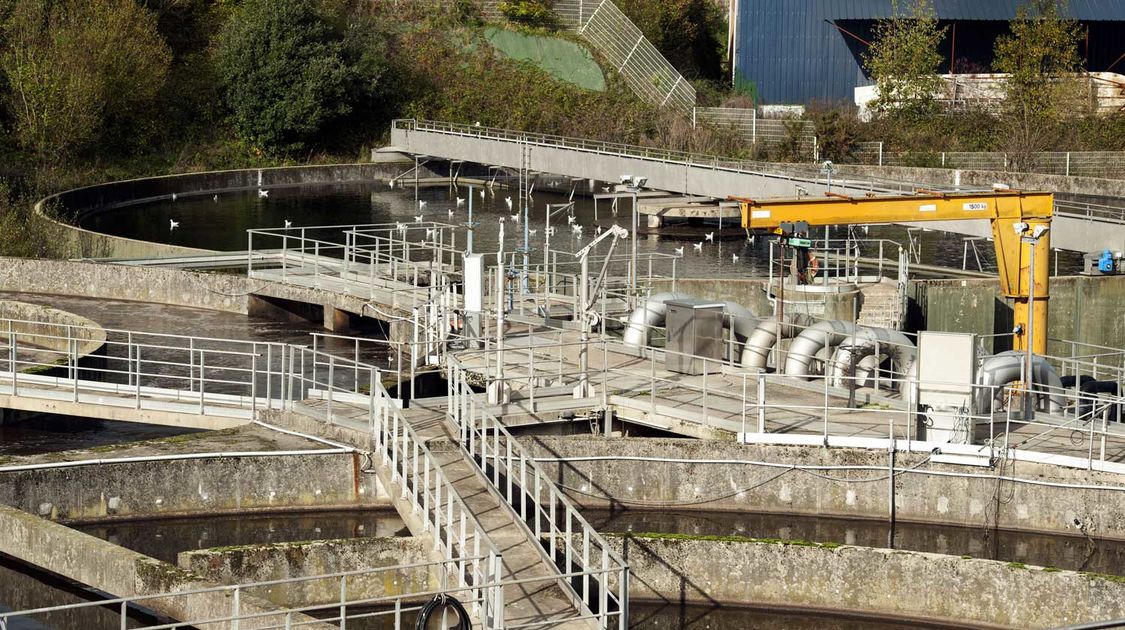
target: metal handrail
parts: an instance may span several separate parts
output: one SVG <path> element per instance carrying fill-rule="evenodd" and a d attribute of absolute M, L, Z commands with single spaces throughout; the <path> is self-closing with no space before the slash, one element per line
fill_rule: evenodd
<path fill-rule="evenodd" d="M 580 594 L 566 579 L 560 579 L 560 585 L 584 613 L 596 614 L 601 628 L 610 628 L 609 605 L 614 602 L 621 613 L 618 617 L 619 630 L 627 629 L 628 565 L 605 541 L 558 488 L 499 420 L 479 406 L 469 385 L 466 368 L 456 358 L 446 357 L 450 378 L 448 401 L 451 418 L 460 431 L 461 444 L 496 489 L 517 512 L 525 528 L 538 541 L 547 536 L 546 548 L 540 548 L 545 560 L 553 564 L 558 556 L 558 538 L 564 538 L 563 571 L 567 573 L 575 561 L 585 571 L 589 571 L 591 547 L 601 549 L 601 571 L 606 577 L 611 572 L 619 573 L 618 593 L 611 593 L 607 582 L 592 590 L 589 580 L 584 577 Z M 574 536 L 581 534 L 581 556 L 573 557 Z M 556 513 L 556 505 L 562 506 L 562 515 Z M 544 490 L 547 495 L 546 505 L 541 499 Z M 491 464 L 491 476 L 486 468 Z M 565 525 L 558 523 L 560 515 Z"/>

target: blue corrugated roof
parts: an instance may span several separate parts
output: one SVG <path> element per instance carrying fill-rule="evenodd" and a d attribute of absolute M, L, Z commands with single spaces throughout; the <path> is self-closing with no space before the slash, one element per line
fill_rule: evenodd
<path fill-rule="evenodd" d="M 861 59 L 867 45 L 860 40 L 870 41 L 873 20 L 890 15 L 891 0 L 738 0 L 736 56 L 737 79 L 740 85 L 749 86 L 767 103 L 806 103 L 815 99 L 832 101 L 851 100 L 854 87 L 871 83 L 862 70 Z M 952 33 L 942 45 L 942 54 L 947 60 L 955 54 L 958 60 L 966 59 L 988 69 L 995 38 L 1007 30 L 1007 24 L 1024 0 L 933 0 L 939 17 L 948 22 L 960 22 L 954 51 Z M 1125 0 L 1069 0 L 1069 13 L 1088 24 L 1088 35 L 1080 52 L 1092 71 L 1106 70 L 1125 50 L 1120 22 L 1125 22 Z M 1119 63 L 1115 71 L 1125 70 L 1125 63 Z"/>
<path fill-rule="evenodd" d="M 1026 0 L 934 0 L 934 8 L 939 18 L 950 20 L 1011 20 L 1020 6 L 1026 4 Z M 890 16 L 891 0 L 815 0 L 816 8 L 809 8 L 831 19 L 843 19 L 847 20 L 868 19 Z M 1069 0 L 1068 12 L 1071 17 L 1086 21 L 1125 21 L 1125 0 Z"/>

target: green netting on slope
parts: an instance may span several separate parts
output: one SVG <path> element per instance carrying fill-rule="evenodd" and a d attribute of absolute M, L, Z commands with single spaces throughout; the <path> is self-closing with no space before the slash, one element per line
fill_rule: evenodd
<path fill-rule="evenodd" d="M 573 42 L 555 38 L 536 36 L 490 27 L 485 30 L 485 37 L 492 46 L 506 56 L 516 60 L 533 63 L 555 78 L 589 90 L 604 91 L 606 87 L 604 74 L 588 50 Z"/>

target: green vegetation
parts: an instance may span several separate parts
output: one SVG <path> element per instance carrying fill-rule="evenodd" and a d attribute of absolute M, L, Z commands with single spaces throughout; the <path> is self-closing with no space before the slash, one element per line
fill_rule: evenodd
<path fill-rule="evenodd" d="M 1014 158 L 1017 168 L 1030 166 L 1031 154 L 1053 146 L 1072 113 L 1082 108 L 1080 84 L 1066 75 L 1079 71 L 1082 65 L 1077 49 L 1082 36 L 1076 21 L 1063 18 L 1057 0 L 1031 0 L 1019 9 L 1016 20 L 1010 24 L 1010 32 L 997 40 L 995 50 L 995 64 L 997 71 L 1009 74 L 1001 119 L 1004 127 L 1005 148 Z"/>
<path fill-rule="evenodd" d="M 875 111 L 892 114 L 911 122 L 934 115 L 939 108 L 935 95 L 942 88 L 942 81 L 938 73 L 942 58 L 937 49 L 945 37 L 946 29 L 939 26 L 931 0 L 914 0 L 908 9 L 901 7 L 898 0 L 892 0 L 892 18 L 876 22 L 874 40 L 864 60 L 877 85 L 878 95 L 872 106 Z"/>
<path fill-rule="evenodd" d="M 829 542 L 824 543 L 800 540 L 791 540 L 771 538 L 756 538 L 736 536 L 701 535 L 669 533 L 652 533 L 628 532 L 626 533 L 605 533 L 604 535 L 613 537 L 676 541 L 697 541 L 743 543 L 772 544 L 821 548 L 826 549 L 836 549 L 843 545 Z"/>
<path fill-rule="evenodd" d="M 323 141 L 325 134 L 332 135 L 332 126 L 345 121 L 347 117 L 382 101 L 383 80 L 386 73 L 385 52 L 386 39 L 380 36 L 370 16 L 349 8 L 304 0 L 245 0 L 223 27 L 216 42 L 216 66 L 233 125 L 242 140 L 275 155 L 300 151 Z"/>
<path fill-rule="evenodd" d="M 726 16 L 716 3 L 711 0 L 616 0 L 617 4 L 673 66 L 689 79 L 714 83 L 729 75 L 725 68 L 727 27 Z"/>

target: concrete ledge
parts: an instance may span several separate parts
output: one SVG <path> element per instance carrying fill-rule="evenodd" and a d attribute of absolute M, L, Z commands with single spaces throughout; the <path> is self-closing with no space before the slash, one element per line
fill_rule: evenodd
<path fill-rule="evenodd" d="M 387 507 L 391 504 L 375 475 L 361 474 L 359 454 L 271 456 L 264 452 L 261 457 L 193 459 L 156 462 L 111 463 L 73 468 L 51 468 L 0 473 L 0 503 L 54 520 L 82 522 L 116 519 L 137 519 L 207 513 L 236 513 L 317 508 Z"/>
<path fill-rule="evenodd" d="M 925 553 L 769 540 L 737 539 L 695 539 L 640 535 L 626 537 L 607 535 L 608 544 L 624 556 L 631 569 L 630 591 L 632 599 L 680 602 L 768 605 L 856 611 L 910 618 L 922 618 L 995 627 L 1041 628 L 1125 617 L 1125 580 L 1018 564 Z"/>
<path fill-rule="evenodd" d="M 431 562 L 428 554 L 432 545 L 418 537 L 376 537 L 226 547 L 183 552 L 178 555 L 178 566 L 207 579 L 226 584 L 238 584 L 286 579 Z M 425 592 L 439 588 L 441 576 L 430 572 L 439 565 L 347 576 L 346 591 L 350 599 L 376 598 Z M 341 585 L 339 578 L 326 578 L 254 589 L 247 591 L 280 606 L 298 607 L 328 604 L 339 601 Z"/>
<path fill-rule="evenodd" d="M 623 506 L 632 509 L 667 509 L 687 505 L 713 511 L 767 512 L 878 519 L 888 519 L 890 494 L 885 476 L 889 462 L 888 453 L 869 449 L 739 444 L 734 442 L 643 438 L 539 437 L 523 439 L 523 443 L 537 458 L 599 458 L 594 460 L 564 462 L 546 461 L 539 463 L 577 505 L 592 507 Z M 998 482 L 996 469 L 930 463 L 926 454 L 897 454 L 894 499 L 897 520 L 914 522 L 993 527 L 1002 529 L 1125 540 L 1125 492 L 1097 486 L 1124 487 L 1125 479 L 1119 475 L 1027 462 L 1007 466 L 1002 472 L 1035 483 Z M 784 466 L 870 466 L 871 470 L 822 470 L 810 475 Z M 710 460 L 751 462 L 747 464 L 703 463 Z M 1051 483 L 1080 485 L 1088 487 L 1054 487 Z M 998 486 L 1005 500 L 997 503 Z M 965 475 L 945 476 L 929 472 Z"/>
<path fill-rule="evenodd" d="M 23 561 L 119 597 L 128 597 L 207 588 L 218 586 L 171 565 L 9 507 L 0 506 L 0 551 Z M 224 591 L 170 596 L 147 600 L 144 606 L 183 621 L 218 617 L 233 609 L 232 597 Z M 271 603 L 248 595 L 238 603 L 241 614 L 268 613 L 277 610 Z M 284 622 L 284 616 L 267 615 L 253 620 L 243 621 L 239 627 L 249 629 L 281 626 Z M 293 614 L 293 623 L 310 623 L 312 628 L 325 629 L 335 626 L 319 623 L 305 615 Z M 196 624 L 199 628 L 212 629 L 225 628 L 227 624 Z"/>
<path fill-rule="evenodd" d="M 67 340 L 68 335 L 79 341 L 77 352 L 79 358 L 85 357 L 98 351 L 106 342 L 106 333 L 98 323 L 83 316 L 42 305 L 10 300 L 0 300 L 0 319 L 20 320 L 12 323 L 12 331 L 16 336 L 17 343 L 24 343 L 59 352 L 71 353 Z"/>

